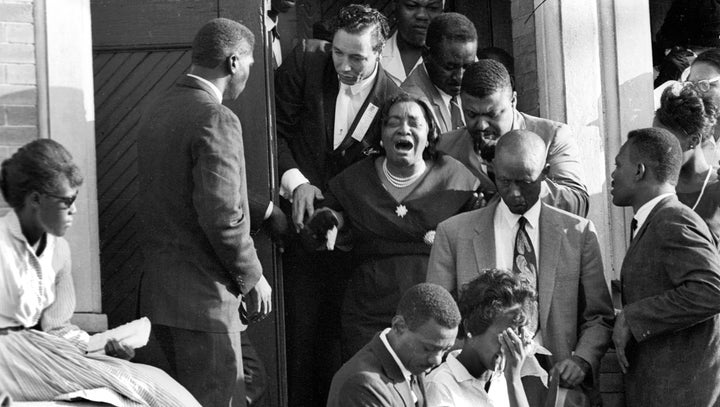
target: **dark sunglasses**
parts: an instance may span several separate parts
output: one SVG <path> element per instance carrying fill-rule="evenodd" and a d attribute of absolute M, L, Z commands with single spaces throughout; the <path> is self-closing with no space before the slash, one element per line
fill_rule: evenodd
<path fill-rule="evenodd" d="M 43 193 L 48 196 L 59 200 L 65 207 L 65 208 L 69 208 L 73 205 L 76 200 L 78 196 L 79 191 L 78 190 L 75 194 L 69 197 L 59 196 L 48 193 Z"/>

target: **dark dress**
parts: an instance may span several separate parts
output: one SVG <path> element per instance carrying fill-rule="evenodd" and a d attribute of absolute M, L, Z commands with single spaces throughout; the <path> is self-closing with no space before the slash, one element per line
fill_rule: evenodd
<path fill-rule="evenodd" d="M 475 176 L 458 161 L 448 156 L 440 155 L 416 184 L 410 187 L 415 189 L 401 202 L 397 202 L 383 186 L 375 167 L 375 158 L 369 158 L 352 166 L 331 180 L 325 202 L 328 207 L 343 212 L 352 237 L 355 266 L 344 296 L 342 311 L 342 338 L 344 359 L 349 358 L 370 340 L 376 332 L 389 326 L 402 293 L 413 285 L 424 282 L 431 244 L 425 242 L 428 231 L 432 234 L 439 223 L 460 212 L 473 197 L 473 193 L 479 183 Z"/>
<path fill-rule="evenodd" d="M 717 175 L 713 173 L 710 180 L 707 185 L 700 200 L 695 208 L 695 212 L 707 223 L 709 228 L 712 233 L 716 243 L 720 241 L 720 216 L 720 180 L 718 180 Z M 679 201 L 692 208 L 696 203 L 700 195 L 700 191 L 696 191 L 691 193 L 677 193 Z"/>

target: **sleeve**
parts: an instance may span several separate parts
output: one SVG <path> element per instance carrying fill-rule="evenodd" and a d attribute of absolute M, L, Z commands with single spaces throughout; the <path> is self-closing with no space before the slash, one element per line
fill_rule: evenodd
<path fill-rule="evenodd" d="M 579 148 L 569 126 L 561 124 L 557 129 L 548 150 L 549 173 L 543 184 L 543 201 L 555 207 L 583 217 L 587 215 L 589 196 L 583 181 L 583 170 L 581 165 Z"/>
<path fill-rule="evenodd" d="M 600 361 L 610 344 L 614 320 L 614 311 L 607 283 L 604 274 L 604 270 L 597 233 L 592 222 L 588 221 L 584 230 L 581 261 L 580 287 L 578 297 L 578 314 L 581 319 L 578 331 L 578 342 L 575 348 L 575 355 L 589 363 L 595 373 L 599 372 Z"/>
<path fill-rule="evenodd" d="M 89 334 L 69 322 L 75 310 L 76 300 L 73 281 L 71 271 L 71 260 L 69 247 L 67 242 L 63 239 L 57 239 L 55 249 L 53 261 L 53 267 L 57 270 L 54 288 L 55 290 L 55 300 L 44 310 L 40 320 L 42 330 L 50 334 L 66 339 L 83 352 L 86 350 L 89 338 Z"/>
<path fill-rule="evenodd" d="M 664 271 L 674 288 L 665 291 L 658 295 L 647 297 L 625 306 L 624 312 L 634 338 L 639 342 L 649 340 L 657 336 L 685 329 L 716 315 L 720 310 L 720 260 L 711 238 L 701 231 L 692 219 L 663 219 L 656 229 L 663 231 L 662 237 L 657 241 L 657 252 L 662 253 L 666 262 Z"/>
<path fill-rule="evenodd" d="M 435 238 L 433 242 L 428 264 L 426 281 L 430 283 L 438 284 L 446 289 L 450 292 L 455 294 L 456 286 L 456 275 L 457 271 L 455 268 L 455 254 L 448 235 L 448 222 L 441 222 L 437 228 Z"/>
<path fill-rule="evenodd" d="M 454 407 L 455 405 L 451 392 L 446 386 L 438 382 L 425 380 L 425 389 L 426 405 L 436 407 Z"/>
<path fill-rule="evenodd" d="M 275 73 L 275 104 L 276 112 L 278 166 L 279 174 L 283 177 L 286 171 L 298 167 L 289 145 L 290 140 L 300 137 L 302 133 L 301 117 L 304 110 L 303 96 L 305 85 L 305 71 L 304 67 L 305 41 L 297 45 L 297 46 Z"/>
<path fill-rule="evenodd" d="M 193 179 L 193 202 L 198 218 L 199 223 L 218 257 L 244 295 L 251 290 L 259 280 L 262 274 L 262 269 L 250 233 L 250 215 L 244 212 L 248 209 L 244 156 L 242 141 L 242 131 L 239 120 L 232 112 L 219 109 L 211 112 L 208 122 L 200 128 L 199 133 L 192 145 L 194 164 L 192 173 Z"/>
<path fill-rule="evenodd" d="M 387 394 L 388 388 L 384 383 L 378 382 L 372 378 L 362 374 L 356 374 L 348 379 L 341 388 L 340 392 L 338 396 L 340 406 L 346 407 L 393 407 L 393 395 Z"/>

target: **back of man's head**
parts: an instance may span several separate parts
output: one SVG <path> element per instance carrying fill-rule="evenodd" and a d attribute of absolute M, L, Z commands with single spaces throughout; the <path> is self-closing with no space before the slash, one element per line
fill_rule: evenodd
<path fill-rule="evenodd" d="M 508 158 L 514 161 L 526 163 L 533 169 L 539 172 L 546 166 L 546 147 L 545 143 L 541 137 L 535 133 L 528 130 L 516 129 L 518 130 L 512 130 L 499 138 L 495 148 L 495 165 L 501 165 Z"/>
<path fill-rule="evenodd" d="M 457 328 L 460 322 L 461 317 L 456 303 L 448 291 L 442 287 L 438 285 L 430 283 L 422 283 L 414 286 L 407 290 L 401 299 L 398 305 L 396 314 L 403 317 L 405 323 L 408 329 L 413 331 L 430 320 L 434 320 L 439 325 L 445 328 L 452 329 Z"/>
<path fill-rule="evenodd" d="M 372 29 L 373 43 L 372 47 L 375 52 L 381 51 L 389 34 L 389 25 L 385 16 L 377 10 L 366 5 L 352 4 L 342 8 L 334 18 L 329 22 L 330 30 L 333 35 L 339 30 L 343 30 L 350 34 L 358 34 L 363 32 L 368 29 Z"/>
<path fill-rule="evenodd" d="M 455 42 L 462 43 L 477 42 L 478 38 L 476 29 L 473 23 L 465 16 L 461 14 L 453 12 L 450 12 L 441 14 L 433 19 L 430 23 L 428 27 L 426 39 L 426 46 L 429 50 L 429 52 L 437 54 L 441 46 L 448 42 Z"/>
<path fill-rule="evenodd" d="M 217 18 L 208 22 L 199 30 L 194 39 L 192 46 L 192 63 L 195 65 L 212 69 L 217 67 L 229 57 L 235 53 L 240 57 L 251 54 L 254 46 L 255 39 L 253 34 L 248 28 L 241 24 L 232 20 L 224 18 Z"/>
<path fill-rule="evenodd" d="M 495 60 L 489 59 L 480 59 L 468 67 L 463 76 L 461 87 L 462 91 L 474 97 L 479 98 L 487 97 L 501 90 L 512 90 L 512 84 L 510 76 L 507 70 L 503 64 Z"/>
<path fill-rule="evenodd" d="M 682 150 L 678 140 L 672 133 L 667 130 L 659 128 L 644 128 L 635 130 L 629 132 L 625 148 L 629 148 L 629 155 L 632 162 L 637 163 L 642 163 L 653 175 L 656 181 L 661 184 L 677 185 L 679 175 L 682 164 Z"/>

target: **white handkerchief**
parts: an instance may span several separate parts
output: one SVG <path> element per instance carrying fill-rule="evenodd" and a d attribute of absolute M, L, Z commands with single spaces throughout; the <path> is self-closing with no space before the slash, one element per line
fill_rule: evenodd
<path fill-rule="evenodd" d="M 327 250 L 332 251 L 334 250 L 338 232 L 337 226 L 333 226 L 333 228 L 332 228 L 327 231 L 326 238 L 326 246 Z"/>
<path fill-rule="evenodd" d="M 135 349 L 145 346 L 148 342 L 151 329 L 151 323 L 147 317 L 143 317 L 139 319 L 95 335 L 90 336 L 87 351 L 88 353 L 95 352 L 99 352 L 104 353 L 104 349 L 105 345 L 109 339 L 114 339 L 125 344 Z"/>

